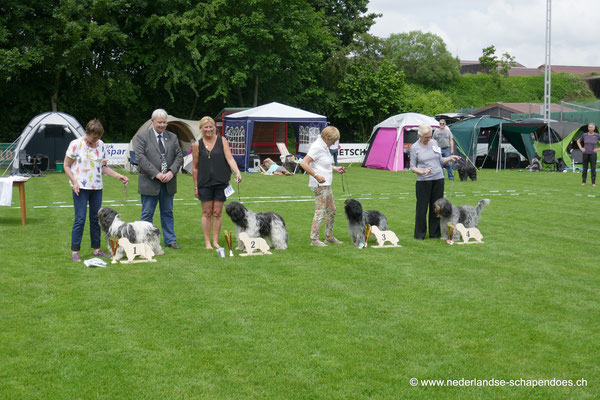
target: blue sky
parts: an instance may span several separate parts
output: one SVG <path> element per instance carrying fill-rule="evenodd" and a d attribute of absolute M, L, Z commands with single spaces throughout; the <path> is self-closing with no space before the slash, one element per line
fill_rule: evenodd
<path fill-rule="evenodd" d="M 425 0 L 421 1 L 393 0 L 369 0 L 369 11 L 384 14 L 371 29 L 370 33 L 382 37 L 387 37 L 391 34 L 418 30 L 435 33 L 444 40 L 451 54 L 465 60 L 477 60 L 482 54 L 482 49 L 491 45 L 496 47 L 498 55 L 507 52 L 514 56 L 516 60 L 527 67 L 535 68 L 545 63 L 546 0 Z M 600 66 L 600 0 L 553 0 L 551 5 L 552 9 L 551 29 L 551 63 L 557 65 Z"/>

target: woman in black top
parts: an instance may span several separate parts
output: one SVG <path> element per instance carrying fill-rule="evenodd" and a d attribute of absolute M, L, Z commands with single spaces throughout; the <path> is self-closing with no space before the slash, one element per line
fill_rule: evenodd
<path fill-rule="evenodd" d="M 223 205 L 226 200 L 224 190 L 228 186 L 232 169 L 236 175 L 236 182 L 241 182 L 241 175 L 238 167 L 232 155 L 226 137 L 216 136 L 216 126 L 214 121 L 211 117 L 205 116 L 200 121 L 199 125 L 202 136 L 198 141 L 192 145 L 193 165 L 193 176 L 195 196 L 202 202 L 202 227 L 206 249 L 220 248 L 218 243 L 222 222 L 222 213 Z M 210 235 L 212 226 L 212 246 Z"/>

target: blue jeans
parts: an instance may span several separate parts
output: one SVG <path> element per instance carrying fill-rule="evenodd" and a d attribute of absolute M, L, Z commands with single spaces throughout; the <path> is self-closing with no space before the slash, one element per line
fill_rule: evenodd
<path fill-rule="evenodd" d="M 74 206 L 74 212 L 75 216 L 72 230 L 71 247 L 71 251 L 79 251 L 81 246 L 82 238 L 86 220 L 86 212 L 89 204 L 90 230 L 91 249 L 99 249 L 101 241 L 101 230 L 98 221 L 98 212 L 101 207 L 102 201 L 102 190 L 92 190 L 80 189 L 78 196 L 72 191 Z"/>
<path fill-rule="evenodd" d="M 163 234 L 163 238 L 165 245 L 176 243 L 177 239 L 174 230 L 173 203 L 174 195 L 170 195 L 167 191 L 166 184 L 162 183 L 159 195 L 157 196 L 141 195 L 142 210 L 141 215 L 141 220 L 153 223 L 153 218 L 157 203 L 159 204 L 161 226 Z"/>
<path fill-rule="evenodd" d="M 448 179 L 453 180 L 453 171 L 451 162 L 448 162 L 445 167 L 447 169 Z M 443 148 L 441 149 L 442 157 L 444 158 L 448 157 L 452 155 L 449 147 L 445 148 Z"/>
<path fill-rule="evenodd" d="M 338 149 L 332 150 L 333 149 L 329 149 L 330 153 L 332 156 L 334 160 L 334 165 L 337 166 L 338 166 Z"/>

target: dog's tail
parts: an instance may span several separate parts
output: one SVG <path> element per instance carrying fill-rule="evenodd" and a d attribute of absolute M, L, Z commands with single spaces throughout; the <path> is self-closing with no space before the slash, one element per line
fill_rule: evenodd
<path fill-rule="evenodd" d="M 486 205 L 490 204 L 490 200 L 488 199 L 483 199 L 477 204 L 476 208 L 476 212 L 478 216 L 480 215 L 482 210 Z"/>

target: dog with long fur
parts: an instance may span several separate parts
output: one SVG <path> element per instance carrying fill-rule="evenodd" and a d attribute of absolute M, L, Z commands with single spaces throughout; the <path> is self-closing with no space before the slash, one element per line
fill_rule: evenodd
<path fill-rule="evenodd" d="M 152 223 L 144 221 L 137 221 L 129 223 L 122 221 L 116 210 L 108 207 L 102 207 L 98 213 L 98 220 L 102 231 L 106 234 L 107 242 L 110 243 L 110 238 L 115 236 L 119 238 L 127 238 L 129 242 L 134 244 L 145 243 L 149 245 L 155 255 L 162 255 L 164 252 L 160 244 L 160 230 Z M 126 255 L 124 249 L 119 245 L 116 250 L 115 259 L 119 260 Z"/>
<path fill-rule="evenodd" d="M 477 181 L 477 169 L 471 164 L 470 160 L 468 161 L 462 158 L 457 162 L 459 176 L 461 181 L 468 181 L 469 177 L 473 181 Z"/>
<path fill-rule="evenodd" d="M 225 209 L 228 216 L 230 217 L 236 228 L 238 240 L 238 244 L 235 250 L 243 250 L 244 246 L 239 239 L 239 234 L 243 232 L 247 233 L 249 237 L 260 237 L 269 240 L 271 247 L 278 250 L 283 250 L 287 249 L 288 243 L 288 234 L 284 219 L 278 214 L 274 212 L 266 212 L 256 213 L 248 209 L 239 202 L 231 202 L 226 205 Z"/>
<path fill-rule="evenodd" d="M 475 207 L 466 205 L 462 206 L 454 206 L 448 199 L 440 198 L 434 204 L 434 212 L 440 219 L 442 235 L 441 239 L 445 240 L 449 240 L 448 224 L 451 224 L 455 226 L 459 223 L 463 224 L 465 228 L 477 228 L 480 215 L 483 208 L 490 203 L 490 199 L 482 199 Z M 455 228 L 454 230 L 452 240 L 457 241 L 460 237 L 459 233 Z"/>
<path fill-rule="evenodd" d="M 386 231 L 388 226 L 386 216 L 378 210 L 363 210 L 361 203 L 355 199 L 347 199 L 345 202 L 345 211 L 348 221 L 348 228 L 350 236 L 354 245 L 358 245 L 360 243 L 365 241 L 365 225 L 377 226 L 382 231 Z"/>

